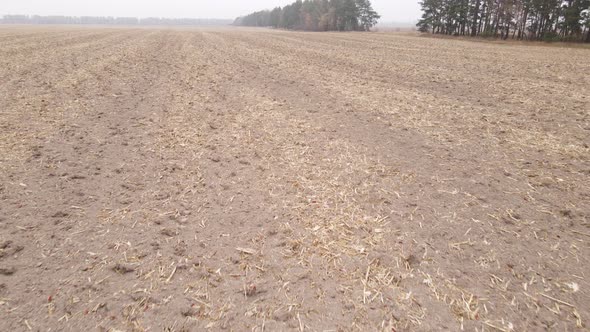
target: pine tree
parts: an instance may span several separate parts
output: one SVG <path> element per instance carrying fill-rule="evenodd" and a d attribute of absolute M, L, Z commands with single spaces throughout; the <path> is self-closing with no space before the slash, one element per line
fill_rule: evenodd
<path fill-rule="evenodd" d="M 380 15 L 373 9 L 370 0 L 357 0 L 356 5 L 358 9 L 360 25 L 360 28 L 364 31 L 368 31 L 374 26 L 375 26 L 380 18 Z"/>

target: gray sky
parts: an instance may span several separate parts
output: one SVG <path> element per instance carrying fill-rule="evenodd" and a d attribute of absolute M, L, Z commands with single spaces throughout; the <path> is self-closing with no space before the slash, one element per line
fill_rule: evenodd
<path fill-rule="evenodd" d="M 0 0 L 0 15 L 7 14 L 27 14 L 81 16 L 120 16 L 143 17 L 165 17 L 172 18 L 179 17 L 202 18 L 232 18 L 262 9 L 271 9 L 277 6 L 282 6 L 290 3 L 295 0 L 83 0 Z M 382 21 L 394 21 L 405 22 L 418 20 L 420 14 L 417 0 L 372 0 L 373 8 L 382 15 Z"/>

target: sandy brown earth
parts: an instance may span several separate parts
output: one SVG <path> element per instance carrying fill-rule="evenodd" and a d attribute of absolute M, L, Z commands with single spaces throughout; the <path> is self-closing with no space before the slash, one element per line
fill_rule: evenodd
<path fill-rule="evenodd" d="M 6 27 L 0 28 L 0 330 L 5 331 L 493 331 L 583 331 L 590 327 L 590 50 L 489 44 L 381 33 L 303 33 L 262 30 L 219 29 L 215 30 Z"/>

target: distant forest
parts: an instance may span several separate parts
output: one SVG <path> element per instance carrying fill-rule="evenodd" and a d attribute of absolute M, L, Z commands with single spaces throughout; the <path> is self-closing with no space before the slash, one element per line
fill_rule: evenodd
<path fill-rule="evenodd" d="M 0 24 L 79 24 L 102 25 L 175 25 L 192 26 L 215 25 L 228 25 L 232 23 L 232 20 L 214 19 L 201 19 L 181 18 L 177 19 L 161 18 L 146 18 L 124 17 L 104 17 L 84 16 L 80 17 L 66 16 L 10 15 L 0 16 Z"/>
<path fill-rule="evenodd" d="M 422 0 L 421 5 L 423 14 L 417 26 L 420 31 L 438 34 L 489 37 L 507 39 L 550 41 L 565 41 L 590 43 L 590 0 Z"/>
<path fill-rule="evenodd" d="M 269 27 L 298 30 L 313 31 L 368 31 L 377 23 L 380 16 L 372 7 L 371 2 L 367 0 L 297 0 L 297 1 L 282 8 L 278 7 L 271 10 L 265 10 L 253 13 L 244 17 L 240 17 L 235 20 L 234 25 L 261 27 Z"/>

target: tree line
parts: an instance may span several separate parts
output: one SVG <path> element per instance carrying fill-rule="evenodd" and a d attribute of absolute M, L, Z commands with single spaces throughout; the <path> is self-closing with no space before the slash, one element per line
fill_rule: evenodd
<path fill-rule="evenodd" d="M 191 26 L 214 25 L 228 25 L 232 23 L 232 20 L 214 19 L 203 19 L 181 18 L 176 19 L 164 18 L 147 18 L 125 17 L 106 17 L 84 16 L 80 17 L 70 16 L 65 16 L 13 15 L 0 16 L 0 24 L 80 24 L 103 25 L 176 25 Z"/>
<path fill-rule="evenodd" d="M 423 14 L 417 25 L 419 31 L 437 34 L 490 37 L 508 39 L 554 41 L 567 41 L 590 42 L 590 0 L 424 0 L 420 3 Z"/>
<path fill-rule="evenodd" d="M 283 7 L 277 7 L 271 10 L 265 10 L 256 12 L 236 19 L 233 25 L 261 27 L 269 27 L 298 30 L 313 31 L 368 31 L 377 23 L 380 15 L 373 9 L 370 0 L 298 0 L 291 4 Z"/>

